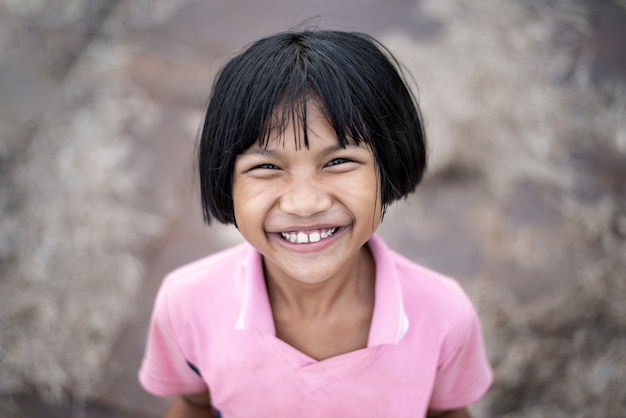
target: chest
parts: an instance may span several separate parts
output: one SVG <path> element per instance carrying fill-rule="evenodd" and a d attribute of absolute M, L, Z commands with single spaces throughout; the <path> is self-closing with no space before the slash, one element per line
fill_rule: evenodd
<path fill-rule="evenodd" d="M 437 357 L 432 351 L 408 346 L 408 339 L 397 345 L 385 345 L 363 348 L 336 355 L 319 361 L 274 336 L 249 330 L 236 332 L 219 353 L 204 357 L 207 361 L 205 379 L 210 387 L 214 404 L 227 416 L 284 416 L 284 411 L 294 411 L 293 416 L 304 417 L 334 416 L 357 417 L 415 417 L 424 416 L 429 401 L 436 372 Z"/>
<path fill-rule="evenodd" d="M 276 337 L 297 350 L 319 361 L 366 348 L 371 324 L 372 313 L 371 309 L 364 309 L 354 314 L 339 317 L 320 319 L 299 319 L 287 317 L 280 319 L 275 319 Z"/>

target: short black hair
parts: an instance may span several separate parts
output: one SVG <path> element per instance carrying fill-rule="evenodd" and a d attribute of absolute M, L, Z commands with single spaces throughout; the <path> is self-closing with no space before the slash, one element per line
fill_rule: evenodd
<path fill-rule="evenodd" d="M 304 145 L 308 146 L 306 123 L 306 103 L 311 99 L 317 104 L 335 131 L 341 145 L 345 146 L 351 141 L 364 142 L 371 148 L 378 170 L 383 212 L 388 205 L 412 192 L 420 182 L 426 169 L 426 137 L 418 104 L 408 84 L 401 65 L 382 44 L 370 36 L 362 33 L 325 30 L 306 30 L 283 32 L 256 41 L 225 64 L 216 77 L 209 100 L 198 147 L 198 166 L 204 219 L 209 224 L 213 218 L 225 224 L 235 223 L 232 195 L 232 178 L 236 158 L 258 141 L 266 145 L 272 129 L 284 130 L 289 120 L 302 129 Z"/>

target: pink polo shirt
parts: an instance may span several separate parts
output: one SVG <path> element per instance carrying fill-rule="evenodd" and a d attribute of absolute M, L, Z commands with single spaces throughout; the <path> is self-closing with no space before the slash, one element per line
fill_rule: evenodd
<path fill-rule="evenodd" d="M 428 408 L 451 409 L 466 406 L 478 400 L 491 385 L 492 373 L 485 354 L 479 320 L 471 302 L 455 281 L 418 265 L 393 252 L 375 234 L 368 243 L 376 262 L 375 304 L 367 348 L 319 361 L 311 358 L 277 338 L 263 275 L 261 256 L 253 247 L 245 243 L 182 267 L 165 278 L 156 300 L 145 355 L 139 374 L 140 382 L 146 390 L 158 396 L 168 396 L 201 392 L 209 386 L 213 403 L 225 418 L 306 417 L 424 417 Z M 200 374 L 193 371 L 190 362 Z"/>

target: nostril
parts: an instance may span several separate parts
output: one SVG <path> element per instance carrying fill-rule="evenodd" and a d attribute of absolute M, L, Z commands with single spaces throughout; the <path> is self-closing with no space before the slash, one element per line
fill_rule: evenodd
<path fill-rule="evenodd" d="M 308 185 L 305 187 L 297 187 L 288 189 L 283 195 L 280 201 L 280 208 L 283 212 L 297 215 L 303 217 L 311 216 L 329 209 L 332 204 L 332 200 L 327 192 L 321 189 Z"/>

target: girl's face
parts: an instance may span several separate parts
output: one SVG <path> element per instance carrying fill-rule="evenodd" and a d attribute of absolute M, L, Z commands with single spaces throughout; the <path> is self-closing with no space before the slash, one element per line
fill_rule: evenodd
<path fill-rule="evenodd" d="M 232 193 L 236 223 L 243 237 L 263 255 L 267 278 L 274 280 L 292 280 L 309 284 L 321 283 L 355 273 L 365 250 L 364 245 L 375 231 L 381 219 L 381 201 L 378 184 L 378 173 L 371 150 L 364 144 L 341 147 L 333 129 L 314 103 L 308 103 L 307 120 L 309 147 L 298 146 L 293 127 L 289 125 L 280 136 L 271 137 L 266 148 L 256 144 L 237 157 L 234 170 Z"/>

